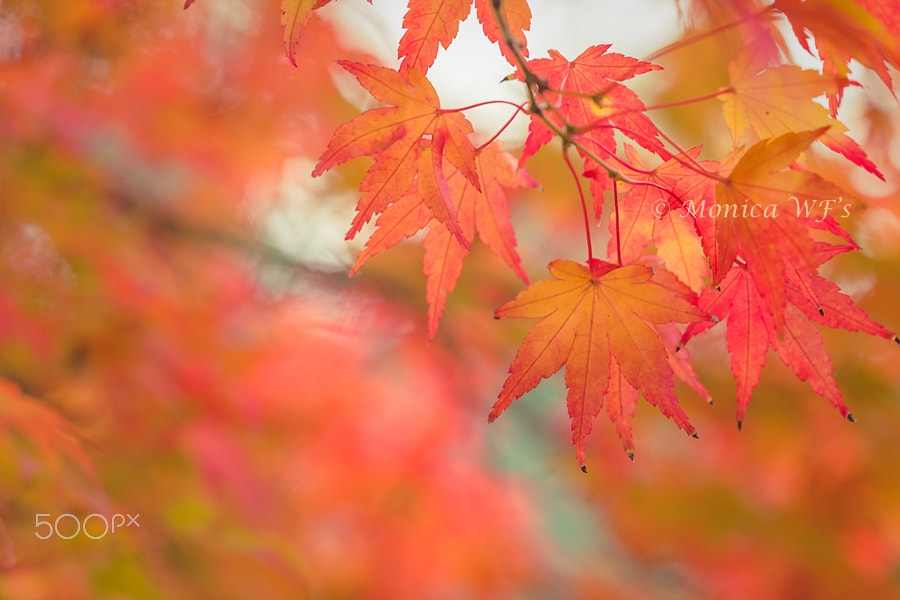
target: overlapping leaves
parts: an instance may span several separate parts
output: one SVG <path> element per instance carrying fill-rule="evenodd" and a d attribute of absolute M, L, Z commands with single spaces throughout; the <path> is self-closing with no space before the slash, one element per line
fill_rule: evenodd
<path fill-rule="evenodd" d="M 517 353 L 489 420 L 564 365 L 577 460 L 584 466 L 585 441 L 601 408 L 606 408 L 628 453 L 634 454 L 630 420 L 640 395 L 688 432 L 694 432 L 672 389 L 677 375 L 705 398 L 706 394 L 681 349 L 688 340 L 727 317 L 727 344 L 737 385 L 738 418 L 741 423 L 770 347 L 796 374 L 847 416 L 817 323 L 893 338 L 817 272 L 827 253 L 810 231 L 826 232 L 847 243 L 829 248 L 856 249 L 855 242 L 833 217 L 800 209 L 844 200 L 844 192 L 810 167 L 810 146 L 817 141 L 873 175 L 885 177 L 836 116 L 842 91 L 850 84 L 846 62 L 855 57 L 889 83 L 885 64 L 897 64 L 896 46 L 883 25 L 857 4 L 779 1 L 746 21 L 778 11 L 787 16 L 804 47 L 810 47 L 804 31 L 813 31 L 826 68 L 823 73 L 780 63 L 771 41 L 760 40 L 735 53 L 728 71 L 731 84 L 698 100 L 719 96 L 735 149 L 719 161 L 700 158 L 701 147 L 685 151 L 659 129 L 641 98 L 621 82 L 659 69 L 658 65 L 610 51 L 609 44 L 592 45 L 571 61 L 555 50 L 546 58 L 529 59 L 524 36 L 532 16 L 525 0 L 494 2 L 474 0 L 480 23 L 528 87 L 530 123 L 519 166 L 555 137 L 579 151 L 595 200 L 597 219 L 609 188 L 617 186 L 609 224 L 608 254 L 617 264 L 588 257 L 587 266 L 557 259 L 550 264 L 552 279 L 537 282 L 495 312 L 497 317 L 540 318 Z M 384 107 L 371 109 L 339 128 L 315 168 L 315 176 L 349 159 L 370 155 L 375 161 L 361 182 L 361 196 L 348 238 L 376 216 L 376 227 L 351 272 L 356 272 L 371 256 L 426 228 L 424 269 L 427 279 L 429 338 L 434 338 L 447 298 L 455 286 L 476 233 L 527 283 L 510 224 L 506 190 L 536 184 L 496 142 L 476 147 L 469 139 L 474 130 L 462 114 L 442 108 L 426 74 L 442 47 L 447 49 L 472 7 L 468 0 L 410 0 L 398 49 L 399 69 L 341 62 Z M 836 15 L 846 15 L 853 31 L 870 32 L 871 39 L 840 40 Z M 823 95 L 830 99 L 831 113 L 815 101 Z M 590 219 L 583 205 L 590 248 Z M 642 149 L 620 144 L 624 137 Z M 690 323 L 682 336 L 677 323 Z"/>
<path fill-rule="evenodd" d="M 407 69 L 405 73 L 378 66 L 341 61 L 341 66 L 351 73 L 378 100 L 391 106 L 368 110 L 337 130 L 313 171 L 314 177 L 349 159 L 371 155 L 376 161 L 369 169 L 360 186 L 363 193 L 357 207 L 358 213 L 348 234 L 348 239 L 354 237 L 366 222 L 404 196 L 415 186 L 415 195 L 430 211 L 433 217 L 449 229 L 464 247 L 469 247 L 460 225 L 444 172 L 445 160 L 457 168 L 462 176 L 479 190 L 480 185 L 475 165 L 475 149 L 468 136 L 473 130 L 468 120 L 458 112 L 442 111 L 436 92 L 429 81 L 414 68 Z"/>

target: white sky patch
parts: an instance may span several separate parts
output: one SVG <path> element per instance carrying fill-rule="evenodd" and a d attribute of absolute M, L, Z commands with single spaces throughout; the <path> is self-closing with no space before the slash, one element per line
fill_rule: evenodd
<path fill-rule="evenodd" d="M 261 237 L 296 260 L 311 267 L 327 271 L 345 270 L 352 264 L 356 254 L 360 249 L 360 243 L 344 240 L 345 234 L 353 217 L 352 211 L 356 198 L 356 193 L 347 193 L 342 197 L 330 188 L 329 175 L 314 179 L 310 175 L 315 163 L 308 158 L 296 158 L 285 161 L 279 181 L 258 181 L 248 189 L 248 196 L 253 204 L 261 208 L 258 225 Z"/>

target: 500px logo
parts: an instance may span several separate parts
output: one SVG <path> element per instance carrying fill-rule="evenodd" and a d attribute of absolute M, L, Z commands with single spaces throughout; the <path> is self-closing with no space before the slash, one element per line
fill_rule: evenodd
<path fill-rule="evenodd" d="M 88 515 L 82 519 L 71 513 L 60 514 L 53 520 L 48 519 L 53 515 L 49 513 L 37 513 L 35 517 L 36 537 L 45 540 L 54 536 L 67 540 L 71 539 L 82 533 L 90 539 L 97 540 L 124 528 L 134 527 L 140 528 L 139 518 L 140 514 L 135 515 L 119 513 L 113 514 L 110 519 L 100 513 L 95 513 Z"/>

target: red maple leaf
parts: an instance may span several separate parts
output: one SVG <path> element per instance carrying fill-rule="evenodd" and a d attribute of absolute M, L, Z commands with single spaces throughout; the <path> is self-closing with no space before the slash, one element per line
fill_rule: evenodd
<path fill-rule="evenodd" d="M 776 0 L 773 5 L 787 16 L 798 40 L 804 49 L 813 54 L 809 41 L 814 41 L 817 52 L 823 63 L 823 73 L 846 77 L 850 71 L 849 62 L 853 59 L 877 73 L 888 89 L 893 87 L 888 65 L 900 69 L 900 4 L 895 0 L 856 0 L 844 2 L 815 2 L 796 0 Z M 836 115 L 842 96 L 843 88 L 828 91 L 829 105 L 832 115 Z"/>
<path fill-rule="evenodd" d="M 404 33 L 398 45 L 398 56 L 401 60 L 401 71 L 411 68 L 425 74 L 436 58 L 439 44 L 446 49 L 457 35 L 460 23 L 468 16 L 471 6 L 471 0 L 411 0 L 403 20 Z"/>
<path fill-rule="evenodd" d="M 802 381 L 807 381 L 814 391 L 827 399 L 847 418 L 852 420 L 833 376 L 833 367 L 815 322 L 850 331 L 859 331 L 897 341 L 896 335 L 874 321 L 834 284 L 820 276 L 795 267 L 790 260 L 785 260 L 783 266 L 786 277 L 787 302 L 780 318 L 784 325 L 780 332 L 775 326 L 776 320 L 747 267 L 736 263 L 717 287 L 710 287 L 700 295 L 698 305 L 723 320 L 727 317 L 726 341 L 731 358 L 731 369 L 737 381 L 737 426 L 742 425 L 753 391 L 758 384 L 768 349 L 772 347 Z M 682 344 L 713 325 L 705 322 L 689 324 L 682 338 Z M 818 258 L 823 262 L 833 255 L 833 246 L 819 246 Z M 849 248 L 843 245 L 838 251 Z"/>
<path fill-rule="evenodd" d="M 561 129 L 574 128 L 584 131 L 576 138 L 589 150 L 602 159 L 610 156 L 617 149 L 613 129 L 618 129 L 625 135 L 649 150 L 667 158 L 668 153 L 659 140 L 657 128 L 644 113 L 645 106 L 635 93 L 620 83 L 637 75 L 661 68 L 650 63 L 607 51 L 611 45 L 590 46 L 571 62 L 556 50 L 550 50 L 550 59 L 535 59 L 528 61 L 528 68 L 543 82 L 538 90 L 542 103 L 535 108 Z M 553 138 L 553 132 L 538 114 L 532 114 L 525 146 L 521 159 L 523 162 Z"/>
<path fill-rule="evenodd" d="M 739 149 L 726 163 L 738 158 L 737 163 L 715 187 L 716 205 L 693 207 L 705 251 L 710 260 L 714 285 L 720 284 L 739 256 L 743 259 L 775 321 L 776 328 L 781 329 L 785 294 L 784 260 L 788 258 L 797 268 L 814 273 L 818 266 L 814 253 L 814 244 L 808 233 L 807 220 L 798 215 L 798 203 L 806 198 L 817 203 L 820 199 L 836 198 L 841 194 L 840 190 L 814 173 L 786 169 L 798 155 L 824 132 L 824 128 L 818 130 L 784 135 L 757 143 L 745 152 Z"/>

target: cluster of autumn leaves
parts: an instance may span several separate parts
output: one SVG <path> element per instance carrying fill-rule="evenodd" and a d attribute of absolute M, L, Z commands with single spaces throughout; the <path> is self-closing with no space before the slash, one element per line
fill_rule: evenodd
<path fill-rule="evenodd" d="M 541 318 L 520 347 L 489 419 L 494 420 L 509 404 L 565 365 L 569 412 L 578 461 L 583 467 L 585 440 L 598 413 L 605 406 L 629 455 L 634 455 L 630 422 L 639 393 L 688 433 L 695 433 L 673 390 L 676 374 L 708 398 L 688 361 L 684 345 L 697 334 L 724 320 L 732 370 L 737 383 L 738 425 L 742 422 L 770 346 L 805 381 L 849 419 L 816 323 L 893 339 L 893 333 L 872 321 L 817 270 L 833 256 L 859 248 L 835 217 L 819 208 L 849 196 L 815 170 L 804 158 L 817 142 L 878 177 L 884 177 L 836 116 L 848 78 L 850 58 L 872 69 L 889 85 L 888 65 L 900 65 L 900 49 L 880 6 L 870 2 L 820 3 L 781 1 L 771 5 L 735 0 L 729 6 L 743 17 L 732 25 L 751 27 L 757 35 L 734 55 L 729 66 L 730 85 L 679 105 L 719 97 L 735 149 L 725 157 L 700 160 L 700 148 L 684 149 L 656 125 L 642 99 L 621 82 L 661 67 L 610 51 L 608 45 L 591 46 L 572 61 L 552 49 L 548 58 L 529 59 L 524 34 L 531 20 L 525 0 L 474 3 L 487 38 L 498 44 L 528 92 L 528 101 L 516 108 L 530 118 L 525 148 L 516 160 L 494 140 L 476 147 L 471 140 L 473 128 L 460 110 L 445 110 L 426 76 L 440 46 L 449 47 L 472 2 L 411 1 L 398 51 L 399 69 L 348 62 L 340 63 L 384 107 L 368 110 L 337 129 L 312 174 L 319 175 L 350 159 L 368 155 L 375 160 L 360 183 L 361 196 L 348 238 L 354 237 L 365 223 L 376 217 L 375 228 L 351 272 L 356 272 L 372 256 L 423 229 L 431 338 L 476 234 L 528 284 L 516 247 L 505 190 L 537 185 L 522 166 L 543 146 L 558 137 L 585 209 L 588 252 L 586 265 L 557 259 L 550 264 L 551 279 L 538 282 L 498 309 L 495 316 Z M 814 44 L 825 68 L 820 72 L 785 63 L 786 42 L 775 22 L 786 19 L 806 51 Z M 284 2 L 285 42 L 291 55 L 299 28 L 317 4 Z M 590 230 L 605 204 L 610 220 L 609 263 L 593 257 Z M 581 183 L 587 184 L 594 199 L 594 220 L 589 217 Z M 577 174 L 567 154 L 573 147 L 584 163 Z M 830 110 L 813 100 L 823 94 L 828 97 Z M 679 337 L 674 323 L 690 324 Z"/>
<path fill-rule="evenodd" d="M 377 224 L 390 212 L 424 224 L 432 332 L 468 249 L 476 245 L 436 343 L 427 345 L 412 324 L 419 306 L 408 259 L 416 249 L 397 249 L 366 263 L 388 245 L 389 222 L 375 229 L 358 262 L 370 276 L 350 284 L 258 243 L 244 192 L 284 164 L 285 154 L 314 157 L 356 109 L 341 101 L 328 70 L 338 57 L 360 74 L 399 84 L 402 97 L 414 69 L 375 67 L 342 46 L 322 19 L 283 32 L 301 32 L 295 70 L 284 61 L 274 0 L 199 2 L 184 14 L 180 3 L 36 0 L 0 8 L 7 38 L 0 58 L 0 593 L 5 597 L 354 597 L 355 598 L 895 597 L 899 551 L 894 353 L 868 360 L 881 339 L 831 345 L 845 388 L 879 416 L 850 427 L 814 402 L 782 402 L 787 385 L 775 374 L 757 387 L 752 426 L 737 444 L 721 410 L 692 411 L 685 395 L 679 397 L 703 437 L 703 444 L 676 444 L 662 419 L 636 418 L 635 437 L 641 440 L 641 461 L 634 466 L 620 453 L 616 436 L 596 436 L 591 478 L 566 468 L 567 451 L 546 443 L 569 424 L 539 404 L 551 385 L 518 404 L 520 419 L 506 419 L 488 432 L 472 413 L 482 413 L 518 331 L 504 320 L 490 326 L 490 310 L 516 294 L 479 259 L 475 231 L 517 274 L 533 273 L 533 250 L 553 243 L 518 227 L 520 262 L 507 217 L 507 197 L 534 184 L 525 166 L 545 185 L 543 212 L 559 184 L 546 176 L 558 142 L 524 164 L 497 144 L 443 138 L 441 172 L 435 170 L 434 122 L 452 130 L 464 117 L 439 114 L 437 99 L 421 88 L 409 93 L 420 102 L 387 106 L 386 115 L 408 111 L 413 132 L 392 130 L 378 154 L 404 143 L 429 160 L 417 161 L 409 189 L 371 217 Z M 750 151 L 790 188 L 808 172 L 826 173 L 805 151 L 825 121 L 772 135 L 747 129 L 731 157 L 709 145 L 679 149 L 662 134 L 636 133 L 638 114 L 657 116 L 651 104 L 629 116 L 615 113 L 629 94 L 614 73 L 604 74 L 603 93 L 584 101 L 565 87 L 566 75 L 592 61 L 630 61 L 598 46 L 575 58 L 527 59 L 519 20 L 527 3 L 503 1 L 508 33 L 485 2 L 476 2 L 486 33 L 499 44 L 538 101 L 521 106 L 567 145 L 570 165 L 579 143 L 601 160 L 583 155 L 577 179 L 596 192 L 592 224 L 612 234 L 605 261 L 552 261 L 551 274 L 497 311 L 499 316 L 540 318 L 506 386 L 504 402 L 565 363 L 577 442 L 584 444 L 596 411 L 608 410 L 626 447 L 633 447 L 629 420 L 641 394 L 692 432 L 668 382 L 682 380 L 706 399 L 698 377 L 690 369 L 688 350 L 701 357 L 709 345 L 683 344 L 699 332 L 725 320 L 715 330 L 728 339 L 736 365 L 748 364 L 738 395 L 749 399 L 755 374 L 771 346 L 811 383 L 835 398 L 820 334 L 822 324 L 889 337 L 816 267 L 854 244 L 815 213 L 802 223 L 813 238 L 812 261 L 786 260 L 786 252 L 765 272 L 748 268 L 753 242 L 779 232 L 745 222 L 732 268 L 723 261 L 717 287 L 704 243 L 714 241 L 717 187 L 766 192 L 756 186 Z M 38 539 L 35 516 L 69 536 L 76 520 L 139 512 L 142 528 L 73 538 Z M 879 281 L 866 307 L 890 315 L 891 251 L 837 260 L 856 260 L 853 274 Z M 894 51 L 877 27 L 851 10 L 840 30 L 866 33 L 844 42 L 869 65 Z M 849 0 L 777 4 L 801 16 L 842 65 L 826 12 L 853 6 Z M 439 221 L 417 191 L 422 168 L 459 220 Z M 719 404 L 730 405 L 729 382 L 717 381 L 715 364 L 693 362 Z M 722 88 L 765 99 L 778 90 L 701 79 L 714 97 Z M 364 159 L 345 167 L 328 185 L 341 186 L 365 172 Z M 282 21 L 326 2 L 283 2 Z M 267 278 L 272 270 L 299 284 L 286 293 Z M 709 2 L 710 7 L 760 11 L 752 2 Z M 889 180 L 897 168 L 864 143 Z M 426 56 L 413 28 L 406 56 Z M 414 2 L 415 22 L 426 22 L 429 2 Z M 783 308 L 757 278 L 783 288 Z M 765 20 L 744 20 L 738 28 L 767 32 Z M 711 98 L 681 108 L 715 108 Z M 339 204 L 330 193 L 315 206 Z"/>

